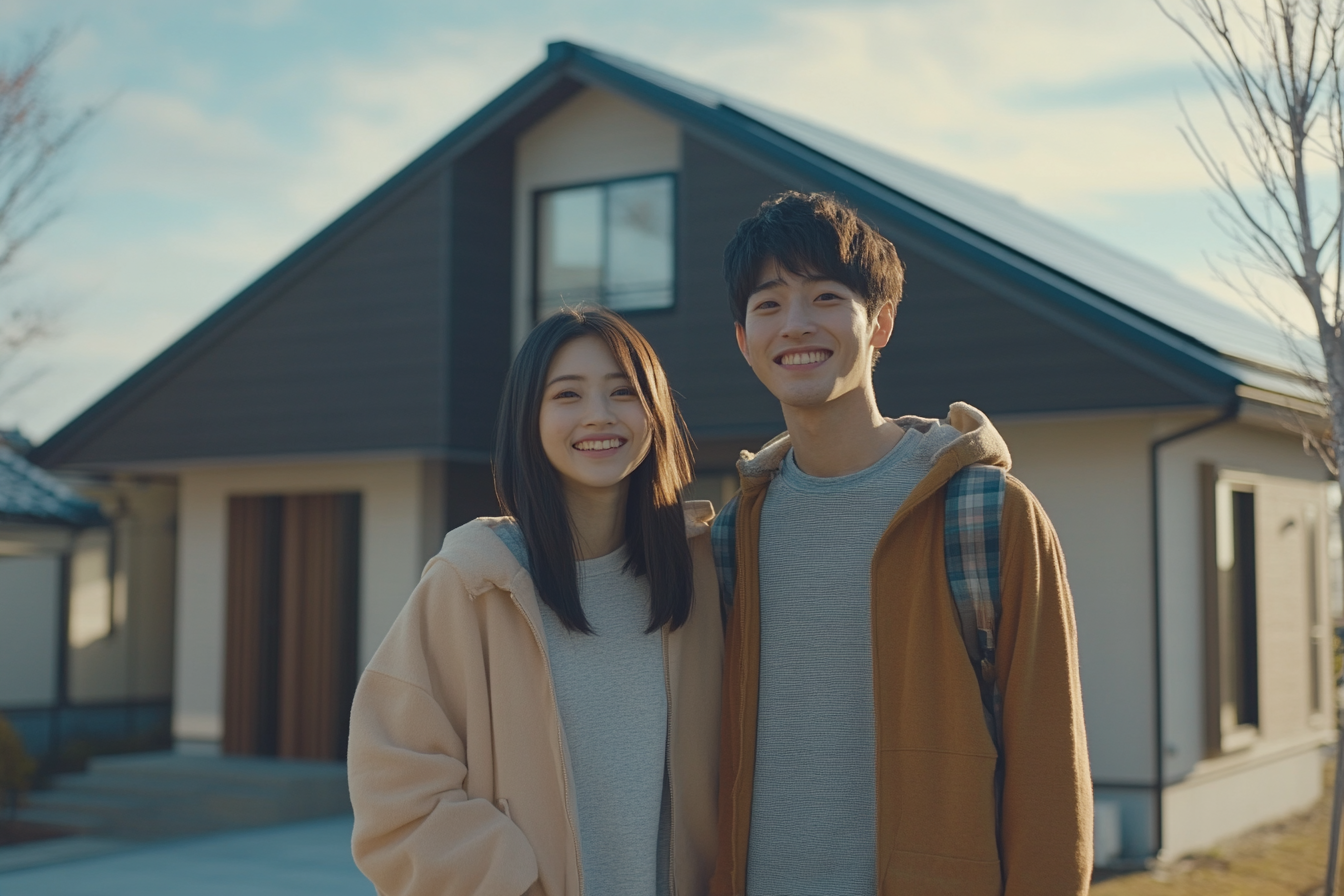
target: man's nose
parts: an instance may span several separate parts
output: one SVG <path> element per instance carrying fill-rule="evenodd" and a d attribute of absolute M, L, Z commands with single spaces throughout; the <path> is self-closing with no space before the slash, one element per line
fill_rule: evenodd
<path fill-rule="evenodd" d="M 786 307 L 786 316 L 785 327 L 782 335 L 795 338 L 800 336 L 809 335 L 815 331 L 815 324 L 812 316 L 810 303 L 805 301 L 790 301 Z"/>

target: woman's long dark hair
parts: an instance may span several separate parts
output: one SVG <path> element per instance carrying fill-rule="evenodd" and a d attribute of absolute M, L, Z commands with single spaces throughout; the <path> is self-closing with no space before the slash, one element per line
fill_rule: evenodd
<path fill-rule="evenodd" d="M 627 570 L 647 577 L 651 595 L 649 633 L 669 623 L 674 630 L 687 621 L 692 599 L 692 572 L 681 499 L 682 490 L 692 479 L 686 428 L 670 391 L 663 369 L 647 340 L 621 316 L 604 308 L 587 306 L 560 310 L 534 327 L 515 358 L 505 381 L 498 420 L 494 461 L 494 483 L 501 508 L 515 519 L 525 538 L 533 578 L 540 596 L 570 630 L 593 633 L 580 602 L 575 561 L 577 545 L 560 480 L 541 444 L 539 418 L 550 364 L 560 348 L 574 339 L 593 335 L 601 340 L 635 389 L 646 414 L 651 438 L 647 456 L 631 474 L 625 513 L 625 542 L 629 555 Z"/>

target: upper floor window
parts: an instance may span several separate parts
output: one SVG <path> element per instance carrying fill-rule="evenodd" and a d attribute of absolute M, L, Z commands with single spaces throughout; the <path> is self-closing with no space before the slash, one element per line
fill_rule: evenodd
<path fill-rule="evenodd" d="M 541 192 L 537 198 L 537 316 L 544 317 L 565 305 L 587 302 L 598 303 L 621 312 L 667 308 L 673 305 L 674 239 L 674 176 L 660 175 Z"/>

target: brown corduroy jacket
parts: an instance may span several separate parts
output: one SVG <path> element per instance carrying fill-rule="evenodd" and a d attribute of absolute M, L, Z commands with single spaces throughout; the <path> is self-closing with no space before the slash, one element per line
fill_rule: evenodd
<path fill-rule="evenodd" d="M 961 636 L 943 559 L 944 496 L 947 479 L 969 463 L 1011 465 L 1006 445 L 982 413 L 960 402 L 950 408 L 947 422 L 963 433 L 937 456 L 934 467 L 896 512 L 876 548 L 872 564 L 871 608 L 876 744 L 878 893 L 917 896 L 1057 896 L 1087 893 L 1092 862 L 1092 793 L 1083 719 L 1074 616 L 1062 553 L 1054 531 L 1039 503 L 1019 481 L 1008 476 L 1002 519 L 1000 555 L 1001 616 L 995 672 L 1003 697 L 1005 771 L 1000 842 L 996 836 L 994 785 L 996 751 L 985 724 L 978 685 Z M 726 635 L 719 796 L 719 853 L 710 891 L 715 896 L 745 894 L 755 755 L 760 648 L 758 543 L 765 492 L 789 448 L 786 435 L 739 461 L 742 484 L 736 523 L 737 567 L 733 608 Z M 932 421 L 909 417 L 896 421 L 905 427 L 925 427 Z"/>

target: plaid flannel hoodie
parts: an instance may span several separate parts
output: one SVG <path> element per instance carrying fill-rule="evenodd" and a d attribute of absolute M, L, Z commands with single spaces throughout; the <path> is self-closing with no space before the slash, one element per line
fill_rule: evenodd
<path fill-rule="evenodd" d="M 982 716 L 979 689 L 962 640 L 943 562 L 944 491 L 948 479 L 970 464 L 1011 465 L 1006 444 L 981 411 L 956 402 L 944 421 L 964 433 L 936 456 L 933 468 L 895 513 L 873 559 L 873 651 L 877 757 L 879 894 L 1086 894 L 1091 870 L 1092 795 L 1081 699 L 1074 617 L 1062 555 L 1053 529 L 1035 497 L 1014 477 L 1007 477 L 999 551 L 1003 615 L 999 628 L 998 682 L 1004 695 L 1005 776 L 1001 838 L 996 837 L 993 778 L 997 756 Z M 785 433 L 754 454 L 744 451 L 738 465 L 743 488 L 717 516 L 710 533 L 727 619 L 720 768 L 718 865 L 710 889 L 712 896 L 744 895 L 754 762 L 760 619 L 756 550 L 764 495 L 791 445 Z M 934 421 L 916 416 L 896 419 L 901 426 L 925 429 Z"/>

